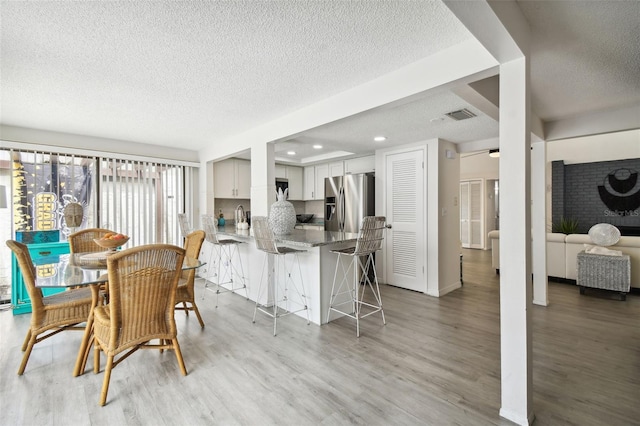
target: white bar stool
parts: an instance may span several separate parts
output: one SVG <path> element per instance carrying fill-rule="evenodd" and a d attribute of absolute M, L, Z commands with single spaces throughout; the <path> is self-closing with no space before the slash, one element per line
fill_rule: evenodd
<path fill-rule="evenodd" d="M 302 278 L 298 254 L 306 251 L 276 245 L 274 235 L 269 226 L 267 217 L 258 216 L 252 218 L 252 226 L 256 247 L 265 253 L 261 278 L 252 321 L 255 323 L 256 314 L 258 310 L 273 318 L 273 334 L 276 335 L 277 325 L 277 318 L 305 310 L 308 324 L 310 323 L 309 314 Z M 266 288 L 271 290 L 267 296 L 266 303 L 260 304 L 262 297 L 265 266 L 269 268 Z M 300 282 L 298 286 L 291 275 L 296 264 L 297 266 Z M 268 265 L 269 255 L 274 255 L 273 269 Z M 287 255 L 293 255 L 293 260 L 288 266 L 286 260 Z M 291 289 L 294 292 L 298 300 L 291 299 Z"/>
<path fill-rule="evenodd" d="M 183 238 L 186 238 L 193 230 L 191 226 L 190 222 L 186 214 L 182 213 L 177 215 L 178 220 L 181 233 Z"/>
<path fill-rule="evenodd" d="M 208 287 L 210 282 L 215 284 L 216 300 L 216 307 L 218 307 L 218 297 L 221 292 L 230 292 L 234 293 L 239 290 L 244 290 L 246 298 L 249 299 L 249 291 L 247 286 L 241 257 L 237 246 L 244 243 L 240 241 L 231 239 L 218 239 L 215 221 L 212 215 L 202 215 L 201 218 L 202 225 L 205 232 L 205 240 L 212 245 L 209 260 L 209 267 L 207 271 L 207 276 L 205 280 L 205 289 L 212 290 Z M 223 284 L 229 284 L 225 287 Z M 214 282 L 211 278 L 215 278 Z M 234 264 L 234 257 L 236 261 Z"/>
<path fill-rule="evenodd" d="M 383 216 L 366 216 L 363 221 L 355 247 L 350 247 L 343 249 L 330 250 L 338 255 L 332 288 L 327 319 L 328 323 L 332 311 L 356 319 L 356 335 L 360 337 L 360 319 L 364 318 L 377 312 L 381 312 L 383 324 L 386 324 L 374 261 L 374 253 L 381 248 L 387 219 Z M 367 287 L 371 289 L 375 301 L 365 302 L 364 298 Z M 336 291 L 336 283 L 339 266 L 342 270 L 342 277 Z M 341 256 L 351 256 L 346 269 Z M 348 311 L 340 306 L 348 305 L 352 308 Z M 373 283 L 369 276 L 370 269 L 373 273 Z M 362 310 L 363 306 L 370 310 L 364 314 Z M 350 270 L 352 273 L 353 280 L 349 283 Z"/>

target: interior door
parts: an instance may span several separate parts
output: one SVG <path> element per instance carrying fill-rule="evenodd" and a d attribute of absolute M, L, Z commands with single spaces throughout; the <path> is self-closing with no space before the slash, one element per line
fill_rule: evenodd
<path fill-rule="evenodd" d="M 460 239 L 463 248 L 476 248 L 480 249 L 484 248 L 483 204 L 482 191 L 483 180 L 471 180 L 467 181 L 461 181 L 460 186 Z"/>
<path fill-rule="evenodd" d="M 427 291 L 426 272 L 426 244 L 425 165 L 425 152 L 423 149 L 386 155 L 385 179 L 386 209 L 387 222 L 390 227 L 387 231 L 385 242 L 385 263 L 386 279 L 388 284 L 412 290 L 423 292 Z"/>

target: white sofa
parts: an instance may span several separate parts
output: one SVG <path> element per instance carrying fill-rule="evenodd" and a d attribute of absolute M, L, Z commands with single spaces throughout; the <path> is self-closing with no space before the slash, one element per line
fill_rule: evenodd
<path fill-rule="evenodd" d="M 547 276 L 573 280 L 577 280 L 577 254 L 585 249 L 585 244 L 593 245 L 593 243 L 587 234 L 571 234 L 567 235 L 558 233 L 547 233 Z M 608 247 L 613 250 L 618 250 L 625 254 L 630 256 L 631 266 L 631 287 L 640 288 L 640 236 L 622 236 L 617 244 Z M 491 241 L 492 255 L 492 266 L 497 272 L 500 268 L 499 231 L 490 231 L 488 235 Z"/>

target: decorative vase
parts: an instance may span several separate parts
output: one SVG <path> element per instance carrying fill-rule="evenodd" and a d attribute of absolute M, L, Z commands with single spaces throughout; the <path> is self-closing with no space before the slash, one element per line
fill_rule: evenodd
<path fill-rule="evenodd" d="M 220 217 L 218 220 L 218 226 L 224 227 L 225 226 L 225 222 L 226 222 L 224 218 L 225 217 Z"/>
<path fill-rule="evenodd" d="M 279 187 L 277 194 L 277 201 L 271 205 L 268 222 L 274 234 L 288 234 L 294 229 L 296 221 L 296 213 L 292 203 L 286 201 L 288 190 L 286 188 L 284 192 Z"/>

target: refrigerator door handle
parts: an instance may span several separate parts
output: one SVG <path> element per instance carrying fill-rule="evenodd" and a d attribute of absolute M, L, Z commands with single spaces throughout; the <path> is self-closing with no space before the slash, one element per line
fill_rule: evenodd
<path fill-rule="evenodd" d="M 339 225 L 340 231 L 344 231 L 345 223 L 345 217 L 346 213 L 345 208 L 345 199 L 344 188 L 342 187 L 340 188 L 339 199 Z"/>

